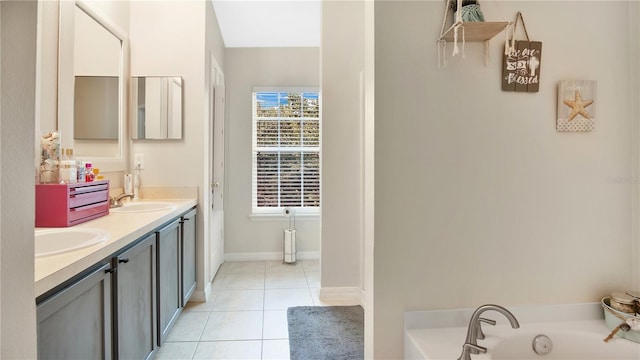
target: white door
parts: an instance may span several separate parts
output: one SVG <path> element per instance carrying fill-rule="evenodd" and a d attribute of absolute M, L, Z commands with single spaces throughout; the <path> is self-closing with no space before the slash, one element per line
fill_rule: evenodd
<path fill-rule="evenodd" d="M 209 145 L 212 162 L 209 167 L 211 181 L 209 194 L 211 207 L 209 210 L 209 221 L 210 227 L 209 232 L 211 241 L 210 268 L 209 278 L 214 277 L 219 267 L 224 262 L 224 148 L 225 89 L 224 76 L 213 56 L 211 59 L 211 89 L 210 93 L 212 97 L 210 113 L 210 127 L 211 131 Z"/>

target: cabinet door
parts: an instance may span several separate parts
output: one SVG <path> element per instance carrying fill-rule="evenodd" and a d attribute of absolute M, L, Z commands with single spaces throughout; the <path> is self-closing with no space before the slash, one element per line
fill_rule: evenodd
<path fill-rule="evenodd" d="M 179 232 L 180 218 L 173 222 L 162 229 L 157 233 L 158 244 L 157 245 L 158 256 L 157 270 L 158 284 L 158 316 L 159 322 L 158 341 L 158 345 L 162 344 L 181 309 L 180 280 L 180 230 Z"/>
<path fill-rule="evenodd" d="M 156 310 L 155 306 L 156 294 L 156 235 L 153 234 L 119 256 L 115 260 L 117 268 L 116 274 L 117 322 L 115 326 L 117 330 L 117 359 L 133 359 L 140 360 L 150 358 L 156 349 Z"/>
<path fill-rule="evenodd" d="M 111 359 L 112 350 L 111 327 L 111 283 L 110 264 L 105 264 L 67 288 L 43 301 L 37 308 L 38 334 L 38 359 Z"/>
<path fill-rule="evenodd" d="M 185 306 L 196 287 L 196 240 L 197 218 L 195 209 L 194 209 L 183 216 L 181 224 L 182 234 L 181 240 L 182 252 L 182 284 L 181 288 L 182 304 L 183 308 Z"/>

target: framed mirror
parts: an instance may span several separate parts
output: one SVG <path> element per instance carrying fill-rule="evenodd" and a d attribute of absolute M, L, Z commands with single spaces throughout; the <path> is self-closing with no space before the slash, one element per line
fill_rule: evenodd
<path fill-rule="evenodd" d="M 132 139 L 182 139 L 182 113 L 183 109 L 182 77 L 132 77 L 131 92 L 132 96 L 131 103 L 132 107 L 131 111 L 132 127 L 131 131 Z"/>
<path fill-rule="evenodd" d="M 125 78 L 128 74 L 128 40 L 126 35 L 116 23 L 105 15 L 91 3 L 83 1 L 60 1 L 59 26 L 58 99 L 58 128 L 61 134 L 61 147 L 72 148 L 77 159 L 94 162 L 104 172 L 126 170 L 125 152 L 126 148 L 126 83 Z"/>

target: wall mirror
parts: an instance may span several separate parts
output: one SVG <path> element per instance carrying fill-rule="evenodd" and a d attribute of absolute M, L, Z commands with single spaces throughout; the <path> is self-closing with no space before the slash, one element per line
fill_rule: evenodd
<path fill-rule="evenodd" d="M 146 77 L 132 77 L 131 92 L 132 96 L 131 103 L 132 107 L 131 111 L 132 127 L 131 131 L 132 139 L 182 139 L 182 103 L 183 99 L 182 90 L 182 77 L 168 77 L 148 76 Z"/>
<path fill-rule="evenodd" d="M 125 74 L 127 74 L 127 36 L 114 22 L 89 3 L 82 1 L 61 1 L 59 17 L 58 105 L 58 128 L 61 133 L 62 147 L 73 148 L 77 158 L 92 161 L 98 164 L 102 171 L 118 171 L 125 170 L 126 118 Z"/>

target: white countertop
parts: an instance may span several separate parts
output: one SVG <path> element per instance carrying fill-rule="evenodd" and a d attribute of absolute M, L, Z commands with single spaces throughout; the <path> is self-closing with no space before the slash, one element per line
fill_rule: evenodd
<path fill-rule="evenodd" d="M 150 212 L 124 213 L 109 212 L 110 214 L 81 224 L 75 225 L 74 228 L 88 227 L 104 229 L 110 233 L 110 237 L 107 241 L 85 248 L 51 256 L 35 258 L 35 292 L 36 298 L 113 254 L 115 252 L 169 221 L 173 219 L 197 205 L 197 199 L 154 199 L 149 200 L 156 201 L 169 202 L 176 205 L 174 209 Z"/>

